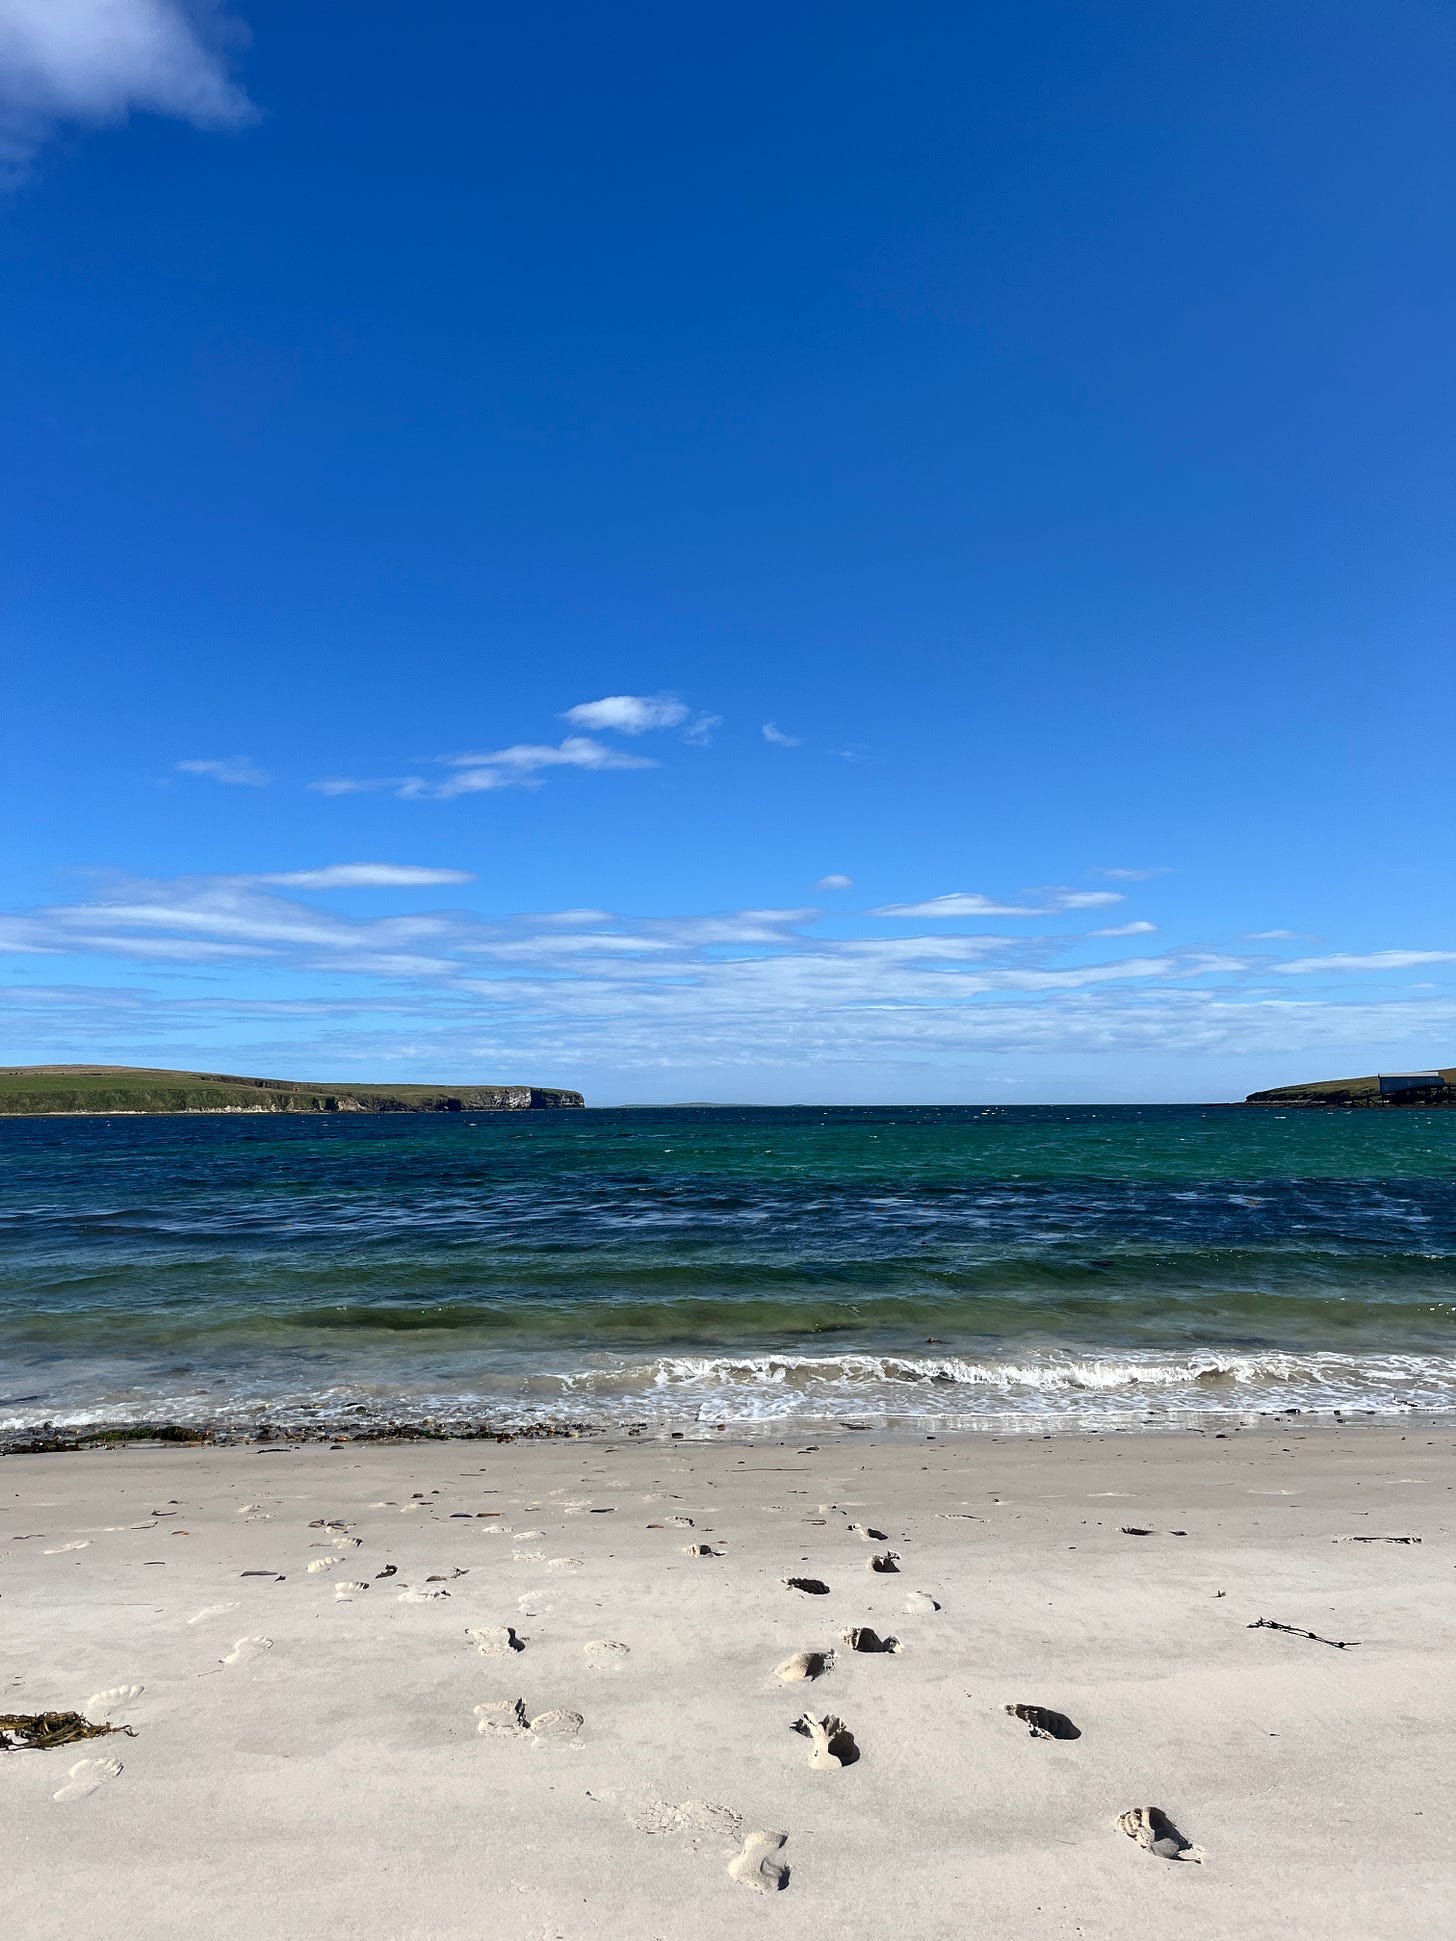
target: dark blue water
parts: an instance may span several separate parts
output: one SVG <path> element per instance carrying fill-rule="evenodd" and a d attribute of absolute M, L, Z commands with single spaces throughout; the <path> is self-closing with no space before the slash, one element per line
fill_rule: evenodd
<path fill-rule="evenodd" d="M 1086 1423 L 1293 1407 L 1400 1410 L 1456 1408 L 1456 1113 L 1312 1113 L 1116 1107 L 694 1109 L 423 1116 L 0 1120 L 0 1423 L 208 1419 L 642 1422 L 691 1429 L 723 1422 Z"/>

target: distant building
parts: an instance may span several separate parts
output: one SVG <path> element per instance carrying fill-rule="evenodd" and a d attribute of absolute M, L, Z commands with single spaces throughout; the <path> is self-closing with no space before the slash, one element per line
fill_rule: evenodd
<path fill-rule="evenodd" d="M 1384 1097 L 1422 1090 L 1443 1089 L 1445 1081 L 1439 1071 L 1397 1074 L 1379 1074 L 1377 1080 L 1380 1094 Z"/>

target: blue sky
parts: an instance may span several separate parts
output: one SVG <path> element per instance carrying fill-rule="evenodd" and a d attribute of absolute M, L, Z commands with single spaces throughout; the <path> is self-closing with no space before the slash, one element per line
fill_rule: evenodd
<path fill-rule="evenodd" d="M 0 0 L 0 340 L 6 727 L 0 1057 L 192 1065 L 321 1077 L 502 1079 L 580 1085 L 594 1101 L 1215 1099 L 1286 1079 L 1456 1061 L 1452 470 L 1456 407 L 1456 18 L 1444 4 L 787 5 L 700 9 L 104 0 Z"/>

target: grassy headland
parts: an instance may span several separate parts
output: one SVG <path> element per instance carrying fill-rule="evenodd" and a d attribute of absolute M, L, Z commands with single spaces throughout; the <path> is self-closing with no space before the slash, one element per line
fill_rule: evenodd
<path fill-rule="evenodd" d="M 0 1066 L 0 1116 L 221 1113 L 357 1113 L 522 1110 L 580 1107 L 585 1103 L 580 1092 L 528 1086 L 327 1084 L 202 1072 L 95 1065 Z"/>
<path fill-rule="evenodd" d="M 1244 1101 L 1248 1105 L 1292 1107 L 1423 1108 L 1447 1108 L 1456 1105 L 1456 1068 L 1431 1068 L 1431 1074 L 1439 1079 L 1439 1085 L 1384 1093 L 1377 1075 L 1340 1080 L 1317 1081 L 1253 1092 Z"/>

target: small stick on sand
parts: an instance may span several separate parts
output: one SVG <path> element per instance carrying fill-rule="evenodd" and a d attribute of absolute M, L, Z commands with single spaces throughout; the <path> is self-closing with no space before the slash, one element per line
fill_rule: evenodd
<path fill-rule="evenodd" d="M 1323 1643 L 1337 1649 L 1345 1649 L 1357 1646 L 1361 1641 L 1338 1641 L 1325 1638 L 1313 1632 L 1261 1617 L 1246 1628 L 1267 1628 L 1313 1641 Z"/>

